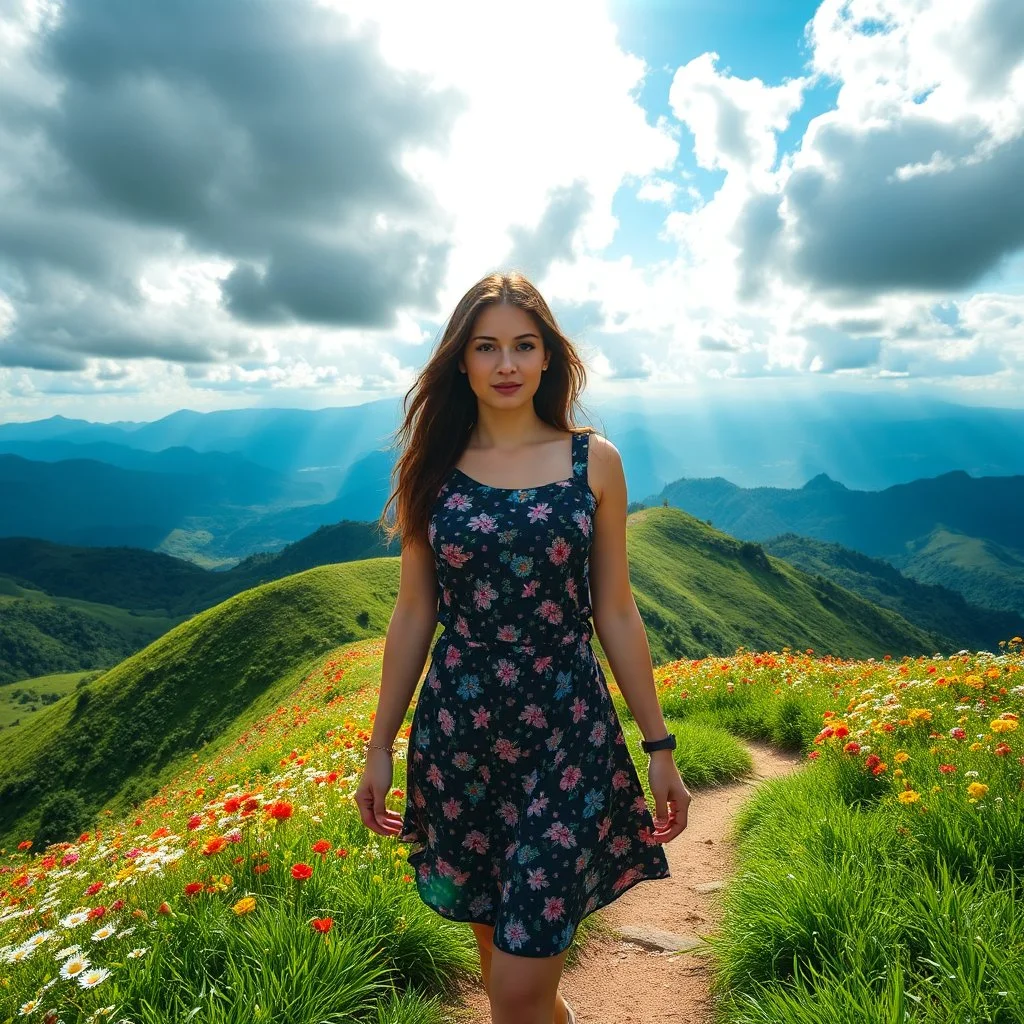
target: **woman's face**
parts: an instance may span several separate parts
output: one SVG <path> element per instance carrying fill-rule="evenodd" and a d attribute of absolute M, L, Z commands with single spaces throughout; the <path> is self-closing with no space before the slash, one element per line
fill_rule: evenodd
<path fill-rule="evenodd" d="M 550 358 L 544 347 L 539 328 L 531 315 L 517 306 L 506 304 L 490 304 L 478 314 L 459 362 L 459 369 L 467 373 L 470 386 L 479 401 L 499 409 L 513 408 L 531 401 L 540 384 L 542 372 L 547 366 Z M 502 391 L 499 385 L 519 385 Z"/>

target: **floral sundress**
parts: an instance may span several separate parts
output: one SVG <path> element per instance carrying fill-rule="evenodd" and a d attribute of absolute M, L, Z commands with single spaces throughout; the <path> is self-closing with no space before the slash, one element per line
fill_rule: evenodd
<path fill-rule="evenodd" d="M 436 640 L 412 721 L 406 767 L 406 802 L 401 840 L 412 844 L 408 855 L 421 899 L 447 919 L 494 925 L 493 946 L 511 954 L 540 957 L 559 954 L 569 946 L 580 921 L 641 881 L 670 876 L 664 848 L 652 838 L 654 823 L 602 671 L 592 649 L 589 562 L 596 499 L 586 480 L 590 432 L 572 432 L 573 477 L 525 490 L 482 485 L 454 467 L 439 491 L 429 519 L 428 540 L 434 553 L 439 587 L 439 618 L 445 629 Z"/>

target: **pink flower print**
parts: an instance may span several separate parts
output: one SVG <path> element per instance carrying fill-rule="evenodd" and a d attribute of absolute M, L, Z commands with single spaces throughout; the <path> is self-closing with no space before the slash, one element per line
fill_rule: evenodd
<path fill-rule="evenodd" d="M 584 848 L 575 861 L 575 870 L 577 874 L 583 872 L 586 868 L 590 861 L 592 850 L 589 848 Z"/>
<path fill-rule="evenodd" d="M 482 706 L 471 713 L 472 715 L 474 729 L 487 728 L 490 722 L 491 712 Z"/>
<path fill-rule="evenodd" d="M 457 871 L 453 874 L 452 879 L 454 885 L 459 886 L 464 885 L 471 875 L 471 871 L 465 870 L 463 871 Z"/>
<path fill-rule="evenodd" d="M 413 793 L 413 802 L 416 807 L 420 809 L 424 808 L 426 805 L 426 799 L 421 789 L 418 786 Z"/>
<path fill-rule="evenodd" d="M 548 517 L 552 511 L 551 505 L 545 502 L 538 503 L 530 507 L 528 511 L 528 517 L 530 524 L 540 520 L 546 522 Z"/>
<path fill-rule="evenodd" d="M 498 592 L 492 586 L 489 581 L 483 580 L 477 580 L 473 595 L 475 606 L 477 610 L 486 610 L 490 608 L 493 600 L 498 596 Z"/>
<path fill-rule="evenodd" d="M 450 669 L 461 664 L 462 660 L 462 655 L 460 650 L 452 644 L 447 649 L 445 655 L 445 668 Z"/>
<path fill-rule="evenodd" d="M 430 782 L 440 791 L 444 791 L 444 781 L 442 772 L 435 763 L 432 763 L 426 775 L 428 781 Z"/>
<path fill-rule="evenodd" d="M 500 738 L 495 742 L 494 749 L 500 759 L 504 760 L 514 764 L 522 754 L 522 751 L 518 745 L 512 743 L 512 741 L 505 738 Z"/>
<path fill-rule="evenodd" d="M 639 867 L 634 866 L 625 870 L 619 877 L 613 885 L 613 890 L 618 893 L 623 891 L 641 877 L 641 871 Z"/>
<path fill-rule="evenodd" d="M 526 722 L 528 725 L 539 728 L 547 728 L 547 721 L 543 711 L 538 705 L 532 703 L 527 705 L 519 715 L 519 720 Z"/>
<path fill-rule="evenodd" d="M 486 765 L 480 765 L 478 771 L 481 779 L 486 783 L 490 781 L 490 768 Z"/>
<path fill-rule="evenodd" d="M 639 839 L 646 845 L 651 846 L 656 845 L 658 841 L 654 837 L 652 827 L 644 825 L 638 832 Z"/>
<path fill-rule="evenodd" d="M 549 623 L 556 624 L 561 623 L 563 616 L 562 608 L 558 603 L 550 599 L 546 599 L 536 608 L 536 614 L 538 614 Z"/>
<path fill-rule="evenodd" d="M 467 834 L 463 841 L 462 846 L 479 854 L 486 853 L 489 847 L 489 841 L 487 836 L 478 830 L 474 829 Z"/>
<path fill-rule="evenodd" d="M 550 546 L 545 549 L 549 556 L 549 560 L 556 565 L 561 565 L 565 563 L 569 557 L 572 551 L 572 546 L 563 538 L 559 536 L 555 538 Z"/>
<path fill-rule="evenodd" d="M 429 880 L 431 870 L 429 865 L 425 862 L 420 864 L 417 870 L 417 873 L 421 881 L 426 882 Z"/>
<path fill-rule="evenodd" d="M 472 552 L 463 552 L 462 545 L 458 545 L 450 544 L 442 544 L 441 554 L 445 561 L 454 568 L 461 568 L 472 556 Z"/>
<path fill-rule="evenodd" d="M 513 643 L 519 639 L 520 632 L 514 625 L 504 625 L 498 628 L 496 636 L 499 641 Z"/>
<path fill-rule="evenodd" d="M 436 523 L 432 518 L 428 525 L 427 537 L 429 546 L 433 548 L 433 543 L 436 537 Z"/>
<path fill-rule="evenodd" d="M 586 714 L 589 709 L 589 705 L 578 696 L 571 706 L 574 723 L 578 723 L 582 719 L 586 717 Z"/>
<path fill-rule="evenodd" d="M 498 812 L 499 816 L 506 825 L 514 825 L 518 822 L 519 814 L 517 807 L 511 801 L 503 801 L 499 808 Z"/>
<path fill-rule="evenodd" d="M 549 827 L 542 835 L 545 838 L 549 838 L 555 843 L 565 848 L 571 848 L 577 846 L 575 837 L 571 830 L 564 824 L 560 822 L 553 822 Z"/>
<path fill-rule="evenodd" d="M 536 596 L 535 595 L 539 586 L 539 580 L 533 580 L 523 585 L 521 596 L 524 598 Z"/>
<path fill-rule="evenodd" d="M 589 536 L 591 531 L 592 521 L 590 516 L 586 511 L 578 510 L 572 514 L 572 518 L 578 527 L 581 533 L 585 536 Z"/>
<path fill-rule="evenodd" d="M 519 674 L 519 670 L 515 663 L 507 659 L 499 659 L 496 668 L 496 676 L 501 683 L 506 686 L 514 684 L 518 680 Z"/>
<path fill-rule="evenodd" d="M 451 798 L 443 802 L 442 807 L 445 818 L 451 820 L 458 818 L 462 811 L 462 802 L 454 798 Z"/>
<path fill-rule="evenodd" d="M 455 725 L 455 720 L 451 713 L 446 708 L 441 708 L 438 713 L 437 718 L 441 728 L 446 736 L 452 736 Z"/>
<path fill-rule="evenodd" d="M 611 816 L 606 816 L 600 821 L 598 828 L 598 836 L 601 841 L 605 840 L 611 827 L 612 821 Z"/>
<path fill-rule="evenodd" d="M 560 749 L 555 753 L 554 760 L 554 764 L 556 767 L 561 764 L 567 755 L 566 749 Z"/>
<path fill-rule="evenodd" d="M 613 856 L 618 857 L 622 856 L 630 849 L 631 841 L 628 836 L 622 835 L 618 835 L 612 838 L 610 846 L 610 850 Z"/>
<path fill-rule="evenodd" d="M 605 742 L 606 734 L 606 723 L 602 721 L 598 721 L 594 723 L 590 733 L 589 742 L 594 745 L 598 746 Z"/>
<path fill-rule="evenodd" d="M 473 503 L 471 497 L 460 492 L 454 492 L 445 502 L 444 507 L 447 509 L 456 509 L 463 511 L 470 509 Z"/>
<path fill-rule="evenodd" d="M 436 671 L 436 666 L 431 666 L 426 679 L 427 685 L 432 689 L 436 691 L 440 689 L 441 684 L 440 679 Z"/>
<path fill-rule="evenodd" d="M 470 632 L 467 620 L 464 615 L 458 615 L 455 624 L 455 632 L 464 638 L 468 638 L 470 636 Z"/>
<path fill-rule="evenodd" d="M 629 778 L 625 770 L 620 769 L 614 773 L 611 780 L 613 789 L 617 790 L 625 788 L 629 785 Z"/>
<path fill-rule="evenodd" d="M 470 518 L 467 524 L 470 529 L 486 534 L 494 532 L 497 528 L 497 520 L 485 513 L 481 513 Z"/>
<path fill-rule="evenodd" d="M 560 744 L 564 734 L 562 729 L 556 726 L 546 741 L 546 746 L 549 751 L 554 751 Z"/>
<path fill-rule="evenodd" d="M 454 874 L 456 869 L 448 861 L 441 857 L 437 857 L 436 862 L 436 871 L 440 877 L 450 877 Z"/>
<path fill-rule="evenodd" d="M 516 949 L 522 946 L 529 934 L 522 921 L 515 919 L 510 919 L 505 925 L 503 931 L 505 940 L 510 949 Z"/>
<path fill-rule="evenodd" d="M 470 755 L 468 751 L 458 751 L 453 757 L 453 763 L 455 767 L 461 770 L 467 770 L 472 767 L 472 763 Z"/>
<path fill-rule="evenodd" d="M 535 797 L 528 806 L 526 813 L 527 817 L 532 816 L 540 816 L 547 807 L 549 800 L 548 796 Z"/>
<path fill-rule="evenodd" d="M 643 793 L 639 793 L 632 803 L 631 808 L 635 813 L 640 814 L 645 812 L 649 812 L 645 797 Z"/>
<path fill-rule="evenodd" d="M 564 914 L 564 899 L 561 897 L 546 897 L 542 915 L 545 920 L 550 923 L 561 919 Z"/>
<path fill-rule="evenodd" d="M 580 781 L 582 777 L 582 771 L 576 766 L 570 765 L 563 770 L 561 779 L 559 785 L 562 790 L 567 791 L 571 791 Z"/>
<path fill-rule="evenodd" d="M 548 887 L 550 884 L 546 876 L 546 870 L 542 867 L 527 869 L 527 885 L 533 890 L 538 890 L 544 887 Z"/>
<path fill-rule="evenodd" d="M 571 577 L 566 581 L 566 591 L 573 603 L 577 603 L 577 588 L 575 579 Z"/>
<path fill-rule="evenodd" d="M 554 659 L 550 656 L 543 656 L 535 659 L 533 663 L 533 669 L 536 674 L 540 674 L 547 670 Z"/>

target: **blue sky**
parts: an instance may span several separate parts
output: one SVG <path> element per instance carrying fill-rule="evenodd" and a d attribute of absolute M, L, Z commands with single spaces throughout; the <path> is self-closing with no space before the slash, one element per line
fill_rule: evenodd
<path fill-rule="evenodd" d="M 164 0 L 69 0 L 51 9 L 32 0 L 0 0 L 0 30 L 9 57 L 0 68 L 0 421 L 62 414 L 99 420 L 148 419 L 181 408 L 343 405 L 406 393 L 460 295 L 484 273 L 515 266 L 534 279 L 587 361 L 590 398 L 662 402 L 836 389 L 1016 406 L 1024 394 L 1024 26 L 1018 0 L 871 0 L 676 2 L 522 0 L 513 19 L 501 4 L 359 0 Z"/>

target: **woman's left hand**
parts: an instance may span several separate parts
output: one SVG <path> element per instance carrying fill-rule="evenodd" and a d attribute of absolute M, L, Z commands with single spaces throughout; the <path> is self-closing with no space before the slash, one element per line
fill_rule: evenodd
<path fill-rule="evenodd" d="M 688 808 L 692 798 L 683 781 L 670 751 L 657 751 L 650 755 L 648 770 L 649 786 L 656 805 L 654 819 L 655 829 L 651 838 L 660 843 L 668 843 L 687 827 Z"/>

